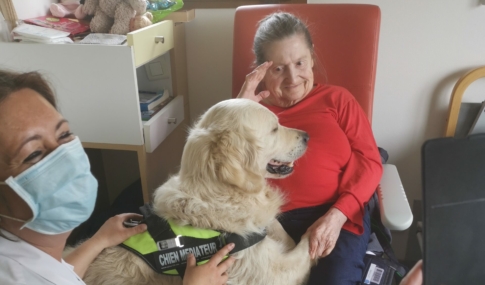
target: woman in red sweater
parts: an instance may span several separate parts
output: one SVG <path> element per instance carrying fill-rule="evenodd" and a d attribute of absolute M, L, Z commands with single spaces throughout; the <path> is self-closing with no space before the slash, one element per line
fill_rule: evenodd
<path fill-rule="evenodd" d="M 306 25 L 293 15 L 286 13 L 275 13 L 260 21 L 255 37 L 253 48 L 258 66 L 253 72 L 248 75 L 238 97 L 259 101 L 278 116 L 282 125 L 303 130 L 309 134 L 310 138 L 306 154 L 296 162 L 293 173 L 285 179 L 270 181 L 285 193 L 287 201 L 280 219 L 281 224 L 292 238 L 297 242 L 306 231 L 310 232 L 310 256 L 322 258 L 312 272 L 308 284 L 360 284 L 364 267 L 363 261 L 369 237 L 370 225 L 367 203 L 379 183 L 382 173 L 382 167 L 379 152 L 367 117 L 354 97 L 345 88 L 313 82 L 313 43 Z M 258 88 L 263 91 L 256 94 Z"/>

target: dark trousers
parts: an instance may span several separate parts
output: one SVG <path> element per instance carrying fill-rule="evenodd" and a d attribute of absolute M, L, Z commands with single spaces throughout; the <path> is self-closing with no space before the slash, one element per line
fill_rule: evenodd
<path fill-rule="evenodd" d="M 366 211 L 364 217 L 364 233 L 360 236 L 345 230 L 341 230 L 338 240 L 331 254 L 326 257 L 319 260 L 317 265 L 312 268 L 309 280 L 307 285 L 355 285 L 360 284 L 364 267 L 364 258 L 370 234 L 370 216 L 366 205 Z M 300 242 L 301 237 L 313 223 L 327 212 L 331 205 L 323 205 L 314 207 L 297 209 L 286 212 L 282 214 L 279 220 L 283 227 L 296 243 Z"/>

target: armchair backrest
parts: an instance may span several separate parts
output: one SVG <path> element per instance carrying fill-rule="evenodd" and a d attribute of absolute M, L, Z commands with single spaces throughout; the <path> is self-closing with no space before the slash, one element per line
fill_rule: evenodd
<path fill-rule="evenodd" d="M 368 116 L 370 122 L 372 118 L 372 113 L 380 23 L 380 11 L 379 6 L 355 4 L 278 4 L 274 5 L 261 5 L 241 6 L 236 9 L 234 27 L 233 66 L 232 94 L 234 98 L 238 94 L 247 74 L 254 69 L 254 55 L 252 51 L 252 45 L 258 22 L 267 15 L 279 11 L 290 12 L 306 22 L 312 36 L 316 55 L 322 66 L 321 72 L 314 67 L 315 82 L 324 83 L 345 87 L 354 95 Z"/>

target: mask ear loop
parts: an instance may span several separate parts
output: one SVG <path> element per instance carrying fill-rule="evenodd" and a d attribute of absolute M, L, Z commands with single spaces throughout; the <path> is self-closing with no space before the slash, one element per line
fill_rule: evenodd
<path fill-rule="evenodd" d="M 0 180 L 0 185 L 7 185 L 5 182 L 1 181 Z M 0 216 L 0 222 L 2 222 L 2 218 Z M 3 201 L 3 196 L 2 199 Z"/>
<path fill-rule="evenodd" d="M 6 215 L 0 214 L 0 217 L 2 217 L 10 219 L 16 221 L 24 223 L 27 223 L 28 221 L 12 217 Z M 1 222 L 1 218 L 0 219 Z"/>
<path fill-rule="evenodd" d="M 7 218 L 12 220 L 24 223 L 24 224 L 28 222 L 29 221 L 27 221 L 20 219 L 12 217 L 6 215 L 0 214 L 0 217 L 1 217 Z M 8 184 L 2 181 L 0 181 L 0 185 L 8 185 Z M 2 221 L 2 219 L 0 218 L 0 221 Z"/>

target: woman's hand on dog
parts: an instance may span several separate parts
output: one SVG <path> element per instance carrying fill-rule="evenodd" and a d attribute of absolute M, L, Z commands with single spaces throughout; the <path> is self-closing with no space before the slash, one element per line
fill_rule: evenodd
<path fill-rule="evenodd" d="M 334 248 L 342 227 L 348 218 L 339 210 L 332 207 L 326 214 L 316 221 L 313 225 L 308 228 L 307 232 L 310 236 L 309 235 L 310 243 L 310 255 L 312 259 L 321 258 L 326 256 L 330 254 Z"/>
<path fill-rule="evenodd" d="M 92 238 L 96 240 L 99 246 L 105 248 L 117 245 L 123 242 L 130 237 L 137 234 L 144 232 L 147 228 L 146 224 L 141 224 L 134 227 L 127 228 L 123 224 L 123 222 L 129 219 L 136 219 L 141 220 L 142 216 L 137 214 L 129 213 L 121 214 L 112 217 L 105 222 Z"/>
<path fill-rule="evenodd" d="M 227 254 L 234 248 L 234 244 L 230 243 L 217 252 L 208 262 L 202 265 L 198 266 L 196 264 L 196 260 L 193 254 L 190 254 L 187 258 L 187 265 L 185 275 L 183 281 L 183 285 L 221 285 L 226 283 L 228 279 L 227 269 L 231 267 L 235 260 L 233 257 L 228 257 L 226 260 L 222 261 Z"/>
<path fill-rule="evenodd" d="M 122 214 L 109 218 L 94 235 L 75 249 L 68 255 L 64 258 L 68 263 L 74 266 L 74 270 L 79 277 L 83 278 L 88 268 L 95 258 L 106 248 L 120 244 L 128 238 L 136 234 L 146 231 L 146 225 L 144 224 L 129 228 L 124 227 L 123 222 L 129 218 L 136 219 L 141 219 L 142 216 L 135 214 Z"/>
<path fill-rule="evenodd" d="M 245 81 L 237 98 L 243 98 L 252 100 L 256 102 L 259 102 L 270 95 L 270 91 L 262 91 L 257 94 L 256 93 L 257 88 L 259 84 L 263 79 L 266 74 L 267 70 L 272 66 L 273 62 L 265 62 L 257 67 L 250 73 L 246 77 Z"/>

